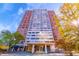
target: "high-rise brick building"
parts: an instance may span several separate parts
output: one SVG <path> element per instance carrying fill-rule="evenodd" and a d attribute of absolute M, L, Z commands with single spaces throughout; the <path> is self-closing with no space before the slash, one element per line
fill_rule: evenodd
<path fill-rule="evenodd" d="M 59 34 L 58 29 L 56 25 L 56 20 L 55 22 L 54 16 L 56 16 L 54 12 L 55 11 L 51 11 L 46 9 L 35 9 L 33 10 L 28 10 L 26 11 L 24 16 L 19 26 L 17 31 L 19 31 L 23 36 L 24 34 L 25 40 L 24 45 L 26 46 L 26 50 L 31 52 L 34 53 L 42 53 L 45 52 L 43 53 L 54 52 L 55 50 L 55 45 L 54 40 L 58 39 L 59 38 Z"/>

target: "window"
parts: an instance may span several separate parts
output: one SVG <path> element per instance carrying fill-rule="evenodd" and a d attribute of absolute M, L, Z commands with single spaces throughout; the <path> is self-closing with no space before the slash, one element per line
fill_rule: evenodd
<path fill-rule="evenodd" d="M 30 38 L 34 40 L 36 38 Z"/>
<path fill-rule="evenodd" d="M 29 39 L 28 37 L 27 39 Z"/>
<path fill-rule="evenodd" d="M 31 35 L 34 36 L 36 35 Z"/>
<path fill-rule="evenodd" d="M 32 32 L 33 35 L 35 32 Z"/>
<path fill-rule="evenodd" d="M 38 33 L 40 32 L 35 32 Z"/>

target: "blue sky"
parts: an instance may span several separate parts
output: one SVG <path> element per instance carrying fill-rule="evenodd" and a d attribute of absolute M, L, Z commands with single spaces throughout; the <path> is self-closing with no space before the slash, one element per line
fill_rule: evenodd
<path fill-rule="evenodd" d="M 41 4 L 37 3 L 36 4 L 34 3 L 3 3 L 5 4 L 0 4 L 0 31 L 3 30 L 8 30 L 12 32 L 15 32 L 16 31 L 18 26 L 19 26 L 20 22 L 21 21 L 25 11 L 29 9 L 44 9 L 42 8 L 50 10 L 55 10 L 53 11 L 59 10 L 60 6 L 62 6 L 62 4 L 60 3 L 51 3 L 53 4 L 49 3 L 39 3 Z"/>

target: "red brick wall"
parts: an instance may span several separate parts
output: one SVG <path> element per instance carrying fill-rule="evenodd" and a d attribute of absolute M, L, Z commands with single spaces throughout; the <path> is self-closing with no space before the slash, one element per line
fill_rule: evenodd
<path fill-rule="evenodd" d="M 26 11 L 24 16 L 17 30 L 18 31 L 24 36 L 26 36 L 27 30 L 28 30 L 29 22 L 32 12 L 33 11 Z"/>
<path fill-rule="evenodd" d="M 54 39 L 59 39 L 60 34 L 58 28 L 58 26 L 56 24 L 56 19 L 55 21 L 54 16 L 56 16 L 54 12 L 55 11 L 48 11 L 48 13 L 50 20 L 52 28 L 52 32 L 54 36 Z"/>

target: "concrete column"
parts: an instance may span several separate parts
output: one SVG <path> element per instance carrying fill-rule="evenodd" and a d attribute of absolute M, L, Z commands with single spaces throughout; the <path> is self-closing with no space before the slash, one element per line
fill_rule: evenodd
<path fill-rule="evenodd" d="M 54 43 L 50 45 L 50 50 L 51 52 L 55 52 L 55 44 Z"/>
<path fill-rule="evenodd" d="M 32 45 L 32 53 L 34 53 L 34 52 L 35 48 L 34 50 L 35 45 Z"/>
<path fill-rule="evenodd" d="M 47 53 L 47 45 L 45 45 L 45 53 Z"/>

